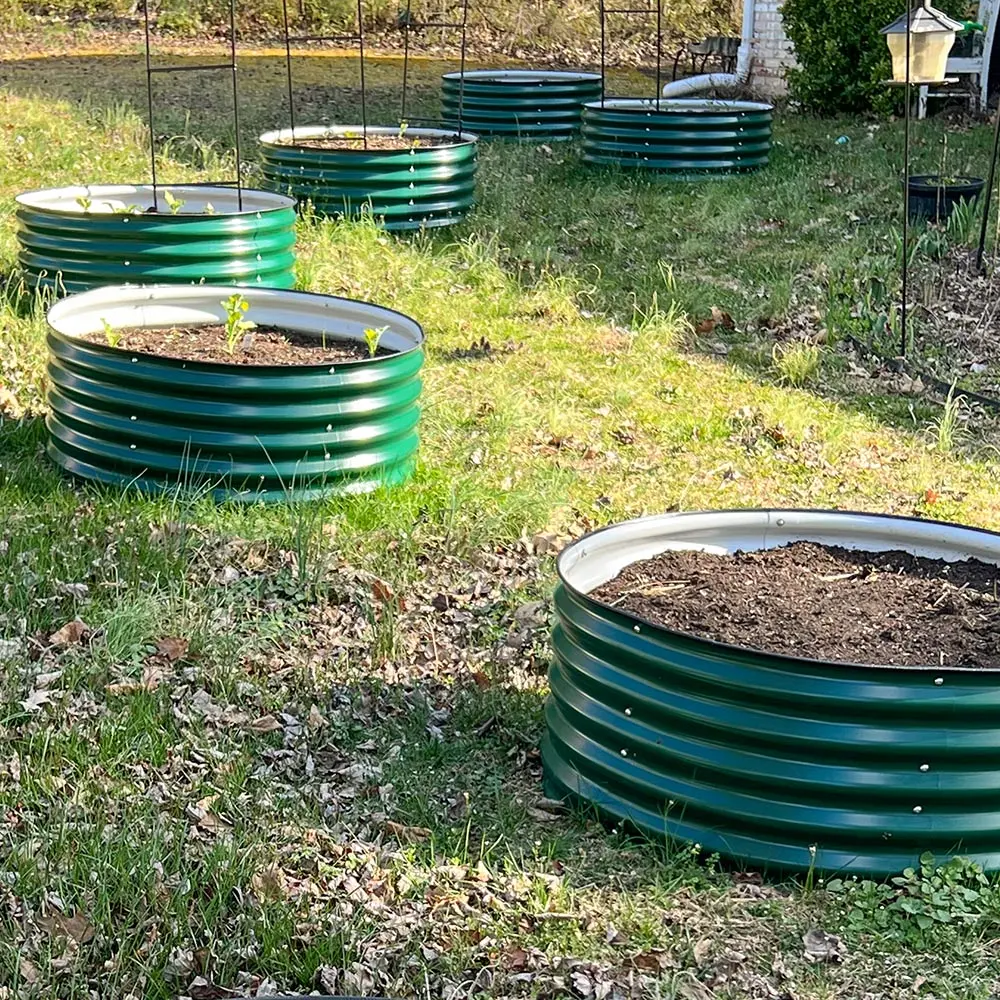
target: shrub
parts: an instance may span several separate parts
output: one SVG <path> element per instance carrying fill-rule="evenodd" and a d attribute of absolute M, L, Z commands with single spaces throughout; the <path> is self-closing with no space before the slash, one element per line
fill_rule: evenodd
<path fill-rule="evenodd" d="M 808 110 L 823 114 L 869 112 L 887 112 L 899 104 L 900 92 L 884 85 L 892 75 L 887 45 L 879 30 L 905 12 L 904 0 L 853 0 L 849 4 L 825 0 L 785 0 L 782 10 L 785 32 L 794 47 L 798 67 L 787 71 L 791 95 Z M 968 13 L 965 0 L 939 0 L 935 5 L 953 16 L 963 17 Z"/>

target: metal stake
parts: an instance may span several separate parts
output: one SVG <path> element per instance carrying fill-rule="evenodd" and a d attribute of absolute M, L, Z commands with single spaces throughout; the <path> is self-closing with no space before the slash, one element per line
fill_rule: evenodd
<path fill-rule="evenodd" d="M 363 0 L 357 0 L 358 37 L 359 53 L 359 64 L 361 95 L 361 106 L 363 141 L 364 148 L 368 149 L 366 92 L 365 69 L 365 55 L 363 9 Z"/>
<path fill-rule="evenodd" d="M 235 11 L 236 7 L 236 0 L 230 0 L 230 49 L 232 69 L 233 114 L 234 130 L 234 142 L 236 165 L 236 181 L 238 200 L 238 209 L 241 213 L 243 209 L 243 196 L 241 162 L 241 148 L 237 70 L 237 40 Z"/>
<path fill-rule="evenodd" d="M 286 55 L 286 69 L 289 115 L 289 119 L 293 143 L 294 141 L 295 121 L 292 74 L 291 47 L 288 13 L 288 5 L 287 0 L 282 0 L 282 7 Z"/>
<path fill-rule="evenodd" d="M 994 190 L 998 155 L 1000 151 L 1000 107 L 997 108 L 992 155 L 985 194 L 980 235 L 976 258 L 976 273 L 981 275 L 985 272 L 984 263 L 984 256 L 988 224 Z"/>
<path fill-rule="evenodd" d="M 150 147 L 151 173 L 154 212 L 158 212 L 155 138 L 152 86 L 151 45 L 149 11 L 149 0 L 144 0 L 143 5 L 145 41 L 145 60 L 147 84 L 147 95 Z"/>
<path fill-rule="evenodd" d="M 905 358 L 908 352 L 907 317 L 908 295 L 908 247 L 909 231 L 908 224 L 909 202 L 910 137 L 911 95 L 910 91 L 911 23 L 911 11 L 908 6 L 907 11 L 906 51 L 904 97 L 904 207 L 902 227 L 903 258 L 902 262 L 901 299 L 901 347 L 900 356 Z"/>

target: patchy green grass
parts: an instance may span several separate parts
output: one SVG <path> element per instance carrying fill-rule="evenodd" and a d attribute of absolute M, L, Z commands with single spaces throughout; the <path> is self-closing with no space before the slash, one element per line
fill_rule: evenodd
<path fill-rule="evenodd" d="M 899 130 L 782 117 L 774 165 L 758 177 L 676 186 L 586 170 L 574 146 L 484 148 L 480 208 L 456 231 L 396 238 L 370 225 L 301 221 L 299 282 L 306 288 L 372 299 L 416 316 L 429 343 L 421 463 L 412 484 L 384 494 L 278 507 L 214 506 L 199 498 L 150 499 L 67 484 L 44 459 L 44 315 L 12 282 L 0 308 L 0 579 L 0 858 L 0 989 L 24 996 L 215 997 L 270 988 L 449 997 L 557 995 L 686 998 L 988 997 L 995 989 L 1000 894 L 965 866 L 927 864 L 895 892 L 869 884 L 774 884 L 726 871 L 683 846 L 631 842 L 542 799 L 538 758 L 552 541 L 647 510 L 754 505 L 833 506 L 942 516 L 997 527 L 1000 498 L 988 453 L 956 431 L 957 415 L 923 396 L 901 397 L 837 346 L 884 304 L 872 285 L 892 261 Z M 146 167 L 136 68 L 117 59 L 51 59 L 4 67 L 4 156 L 0 158 L 0 269 L 14 273 L 13 195 L 27 187 L 144 178 Z M 207 177 L 226 169 L 224 117 L 186 76 L 166 100 L 164 180 Z M 255 96 L 247 132 L 282 120 L 281 63 L 262 57 L 243 76 Z M 331 58 L 314 59 L 332 73 L 307 99 L 333 117 L 354 113 Z M 810 964 L 801 937 L 815 926 L 843 936 L 847 962 Z M 990 139 L 981 128 L 952 136 L 953 155 L 978 156 Z M 940 892 L 928 927 L 894 904 Z M 917 132 L 926 156 L 936 149 L 941 126 L 929 122 Z M 429 96 L 440 67 L 428 62 L 418 85 Z"/>

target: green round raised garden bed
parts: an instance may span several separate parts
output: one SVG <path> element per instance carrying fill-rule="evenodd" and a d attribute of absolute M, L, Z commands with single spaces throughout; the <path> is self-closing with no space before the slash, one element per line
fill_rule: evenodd
<path fill-rule="evenodd" d="M 154 492 L 183 488 L 209 492 L 218 499 L 275 500 L 368 490 L 406 480 L 413 468 L 417 448 L 423 333 L 415 320 L 379 306 L 331 296 L 272 289 L 246 289 L 247 317 L 260 326 L 292 331 L 320 346 L 339 339 L 366 343 L 365 331 L 382 330 L 380 345 L 387 353 L 334 364 L 259 365 L 189 361 L 137 352 L 81 338 L 107 330 L 191 328 L 224 322 L 227 313 L 221 302 L 232 292 L 224 286 L 109 287 L 65 298 L 49 310 L 49 456 L 61 468 L 81 478 Z"/>
<path fill-rule="evenodd" d="M 496 70 L 476 70 L 444 74 L 442 78 L 442 102 L 445 118 L 484 137 L 511 138 L 532 141 L 551 141 L 573 138 L 579 131 L 583 104 L 601 97 L 601 74 L 560 71 Z"/>
<path fill-rule="evenodd" d="M 970 558 L 1000 565 L 1000 534 L 932 521 L 842 512 L 744 510 L 649 517 L 597 531 L 565 549 L 560 558 L 543 758 L 548 793 L 592 803 L 606 818 L 640 828 L 659 842 L 677 838 L 752 866 L 804 871 L 811 868 L 886 875 L 916 864 L 922 852 L 967 855 L 991 871 L 1000 867 L 1000 671 L 933 665 L 922 667 L 851 664 L 773 654 L 707 640 L 657 625 L 587 596 L 627 566 L 673 549 L 699 549 L 717 553 L 748 552 L 803 540 L 875 552 L 897 550 L 950 562 Z"/>
<path fill-rule="evenodd" d="M 156 213 L 152 186 L 91 185 L 29 192 L 17 197 L 16 220 L 20 267 L 31 285 L 73 293 L 107 285 L 175 283 L 204 283 L 287 288 L 294 286 L 295 213 L 293 200 L 270 192 L 243 190 L 241 207 L 235 188 L 159 184 Z"/>
<path fill-rule="evenodd" d="M 767 164 L 772 144 L 772 106 L 765 103 L 735 100 L 683 99 L 616 99 L 590 102 L 584 107 L 582 128 L 584 160 L 591 164 L 654 172 L 678 178 L 694 178 L 751 171 Z"/>
<path fill-rule="evenodd" d="M 400 140 L 399 128 L 367 127 L 370 146 L 366 149 L 361 126 L 305 127 L 268 132 L 259 139 L 264 174 L 269 188 L 310 203 L 322 215 L 353 218 L 369 212 L 389 230 L 405 230 L 446 226 L 459 222 L 474 204 L 477 163 L 477 136 L 466 132 L 461 134 L 436 129 L 410 128 L 405 131 L 406 148 L 380 148 L 379 144 Z"/>

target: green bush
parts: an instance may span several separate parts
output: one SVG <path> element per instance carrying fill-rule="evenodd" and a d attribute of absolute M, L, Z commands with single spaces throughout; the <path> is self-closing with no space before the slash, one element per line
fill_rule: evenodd
<path fill-rule="evenodd" d="M 905 12 L 905 0 L 853 0 L 849 3 L 826 0 L 785 0 L 782 11 L 786 34 L 794 46 L 798 67 L 788 71 L 789 92 L 805 109 L 823 114 L 890 111 L 899 103 L 901 94 L 884 84 L 891 76 L 891 64 L 886 43 L 879 30 Z M 954 16 L 963 17 L 968 13 L 966 0 L 939 0 L 935 5 Z"/>

